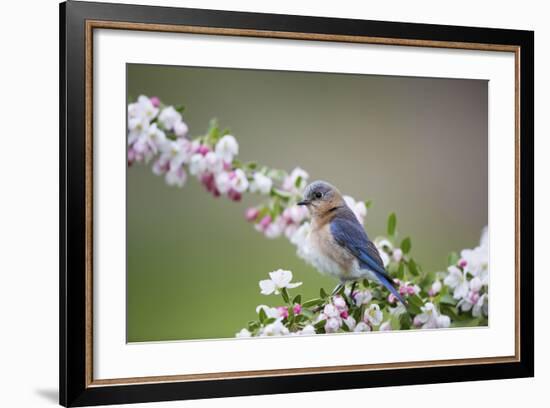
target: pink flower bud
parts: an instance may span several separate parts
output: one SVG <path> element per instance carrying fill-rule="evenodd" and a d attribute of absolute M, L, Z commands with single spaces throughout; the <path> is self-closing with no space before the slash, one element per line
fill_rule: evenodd
<path fill-rule="evenodd" d="M 340 314 L 340 316 L 344 319 L 346 319 L 350 316 L 349 315 L 348 311 L 342 311 Z"/>
<path fill-rule="evenodd" d="M 400 295 L 404 295 L 408 293 L 408 287 L 406 286 L 401 286 L 399 289 L 399 291 Z"/>
<path fill-rule="evenodd" d="M 245 212 L 245 219 L 250 222 L 255 221 L 259 214 L 259 210 L 257 208 L 251 207 L 252 208 L 248 208 Z"/>
<path fill-rule="evenodd" d="M 479 297 L 480 297 L 478 292 L 471 292 L 470 297 L 469 295 L 471 303 L 477 303 L 478 299 L 479 301 Z"/>
<path fill-rule="evenodd" d="M 458 265 L 460 268 L 464 268 L 467 264 L 467 261 L 463 259 L 460 259 L 458 263 Z"/>
<path fill-rule="evenodd" d="M 289 314 L 288 311 L 287 307 L 281 306 L 280 306 L 276 308 L 278 312 L 280 317 L 287 318 Z"/>
<path fill-rule="evenodd" d="M 389 294 L 387 299 L 389 303 L 394 304 L 396 302 L 396 298 L 393 294 Z"/>
<path fill-rule="evenodd" d="M 259 223 L 260 227 L 265 230 L 270 224 L 272 220 L 271 216 L 267 215 L 262 218 L 262 219 Z"/>
<path fill-rule="evenodd" d="M 198 153 L 204 156 L 210 151 L 209 147 L 205 145 L 200 145 L 197 150 L 197 154 Z"/>
<path fill-rule="evenodd" d="M 414 286 L 408 286 L 407 288 L 407 292 L 409 295 L 413 295 L 415 294 L 415 290 Z"/>
<path fill-rule="evenodd" d="M 294 315 L 295 314 L 297 315 L 300 314 L 302 310 L 302 306 L 299 304 L 295 304 L 293 308 Z"/>
<path fill-rule="evenodd" d="M 242 197 L 241 193 L 238 192 L 232 189 L 230 190 L 229 190 L 228 194 L 227 194 L 230 199 L 236 202 L 240 201 Z"/>
<path fill-rule="evenodd" d="M 159 107 L 160 105 L 160 99 L 156 96 L 152 96 L 150 99 L 151 102 L 154 107 Z"/>

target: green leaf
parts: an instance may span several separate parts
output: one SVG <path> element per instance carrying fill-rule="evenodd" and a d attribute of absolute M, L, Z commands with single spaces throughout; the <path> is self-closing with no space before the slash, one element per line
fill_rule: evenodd
<path fill-rule="evenodd" d="M 395 213 L 391 213 L 388 218 L 387 227 L 387 232 L 389 236 L 394 236 L 396 231 L 396 217 Z"/>
<path fill-rule="evenodd" d="M 410 273 L 414 276 L 418 276 L 419 274 L 418 267 L 415 261 L 411 258 L 408 262 L 408 268 Z"/>
<path fill-rule="evenodd" d="M 322 320 L 318 322 L 314 325 L 314 328 L 317 330 L 315 331 L 322 329 L 324 330 L 324 327 L 326 323 L 326 320 Z"/>
<path fill-rule="evenodd" d="M 322 299 L 326 299 L 328 296 L 328 295 L 324 289 L 325 288 L 321 288 L 320 291 L 320 296 Z"/>
<path fill-rule="evenodd" d="M 416 295 L 408 297 L 408 303 L 407 310 L 409 314 L 416 315 L 421 313 L 421 307 L 425 305 L 424 304 L 422 300 Z"/>
<path fill-rule="evenodd" d="M 404 262 L 400 262 L 397 271 L 396 275 L 398 279 L 403 280 L 404 278 L 404 274 L 405 266 Z"/>
<path fill-rule="evenodd" d="M 260 326 L 259 322 L 255 321 L 249 321 L 247 325 L 250 332 L 252 332 L 259 328 Z"/>
<path fill-rule="evenodd" d="M 275 318 L 271 317 L 273 318 L 268 318 L 265 320 L 264 320 L 263 324 L 266 325 L 273 323 L 276 321 L 276 318 Z"/>
<path fill-rule="evenodd" d="M 302 181 L 302 177 L 300 176 L 298 176 L 295 181 L 295 186 L 296 188 L 300 188 Z"/>
<path fill-rule="evenodd" d="M 183 105 L 177 105 L 173 107 L 175 108 L 175 110 L 181 114 L 185 111 L 185 106 Z"/>
<path fill-rule="evenodd" d="M 286 288 L 282 288 L 281 293 L 282 296 L 285 302 L 288 303 L 290 302 L 290 300 L 288 292 Z"/>
<path fill-rule="evenodd" d="M 258 311 L 260 321 L 263 325 L 266 320 L 267 320 L 267 316 L 265 310 L 262 308 Z"/>
<path fill-rule="evenodd" d="M 412 324 L 412 320 L 409 314 L 405 313 L 404 313 L 399 316 L 399 320 L 400 328 L 403 329 L 408 329 L 410 328 Z"/>
<path fill-rule="evenodd" d="M 272 188 L 270 194 L 272 197 L 276 197 L 280 198 L 284 200 L 288 200 L 291 198 L 291 194 L 282 190 L 276 188 Z"/>
<path fill-rule="evenodd" d="M 454 252 L 451 252 L 448 257 L 448 266 L 455 265 L 457 264 L 460 258 L 459 257 L 458 253 Z"/>
<path fill-rule="evenodd" d="M 296 295 L 298 296 L 295 296 L 292 302 L 294 304 L 300 304 L 301 302 L 301 295 Z"/>
<path fill-rule="evenodd" d="M 323 304 L 324 302 L 324 300 L 320 298 L 314 298 L 303 303 L 302 306 L 303 308 L 307 308 Z"/>
<path fill-rule="evenodd" d="M 410 237 L 407 237 L 402 241 L 401 246 L 400 245 L 402 252 L 406 254 L 410 252 L 412 246 Z"/>
<path fill-rule="evenodd" d="M 373 203 L 372 200 L 367 200 L 364 202 L 367 209 L 370 209 Z"/>

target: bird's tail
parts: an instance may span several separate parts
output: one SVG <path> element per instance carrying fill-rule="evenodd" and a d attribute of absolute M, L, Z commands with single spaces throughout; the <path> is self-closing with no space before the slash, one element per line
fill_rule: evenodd
<path fill-rule="evenodd" d="M 374 272 L 379 280 L 383 285 L 385 287 L 406 307 L 408 305 L 406 301 L 400 294 L 391 281 L 386 276 L 379 273 L 378 272 Z"/>

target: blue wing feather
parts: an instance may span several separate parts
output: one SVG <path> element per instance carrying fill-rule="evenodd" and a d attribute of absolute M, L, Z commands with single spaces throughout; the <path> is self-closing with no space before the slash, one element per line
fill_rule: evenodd
<path fill-rule="evenodd" d="M 345 207 L 337 211 L 339 211 L 330 223 L 331 232 L 336 242 L 347 250 L 356 257 L 361 268 L 371 270 L 376 276 L 382 285 L 388 289 L 392 294 L 404 304 L 407 304 L 393 285 L 392 279 L 387 273 L 384 268 L 382 260 L 375 245 L 369 239 L 363 227 L 357 220 L 350 208 Z"/>

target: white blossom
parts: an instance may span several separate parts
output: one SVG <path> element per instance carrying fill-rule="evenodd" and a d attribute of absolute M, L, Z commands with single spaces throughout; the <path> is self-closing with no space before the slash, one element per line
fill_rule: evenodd
<path fill-rule="evenodd" d="M 231 188 L 235 191 L 239 193 L 241 193 L 245 192 L 248 188 L 249 183 L 247 178 L 246 175 L 242 169 L 237 169 L 230 175 L 231 183 Z"/>
<path fill-rule="evenodd" d="M 161 110 L 158 120 L 166 130 L 173 130 L 175 125 L 182 121 L 182 116 L 173 106 L 169 106 Z"/>
<path fill-rule="evenodd" d="M 366 289 L 366 290 L 359 291 L 354 293 L 353 296 L 356 306 L 359 306 L 363 304 L 368 304 L 372 299 L 372 293 L 370 290 Z"/>
<path fill-rule="evenodd" d="M 244 328 L 243 327 L 236 335 L 236 337 L 241 338 L 247 338 L 251 337 L 251 335 L 250 331 Z"/>
<path fill-rule="evenodd" d="M 158 112 L 158 108 L 155 107 L 149 98 L 144 95 L 140 95 L 135 103 L 128 104 L 128 118 L 141 118 L 145 119 L 149 122 L 153 120 L 157 116 Z"/>
<path fill-rule="evenodd" d="M 280 269 L 269 273 L 270 279 L 260 281 L 259 284 L 261 289 L 261 293 L 265 295 L 275 294 L 279 294 L 281 289 L 286 288 L 295 288 L 301 285 L 301 282 L 291 283 L 293 275 L 291 271 Z"/>
<path fill-rule="evenodd" d="M 357 323 L 353 331 L 356 332 L 367 332 L 371 331 L 371 327 L 367 324 L 366 323 L 361 321 L 362 322 Z"/>
<path fill-rule="evenodd" d="M 445 315 L 440 315 L 437 309 L 433 303 L 429 302 L 422 306 L 421 309 L 422 313 L 416 316 L 415 317 L 413 323 L 423 329 L 446 328 L 450 326 L 450 318 Z"/>
<path fill-rule="evenodd" d="M 207 169 L 207 164 L 205 159 L 203 155 L 198 153 L 194 153 L 190 158 L 189 167 L 189 171 L 192 175 L 197 176 L 198 176 L 204 173 Z"/>
<path fill-rule="evenodd" d="M 290 192 L 300 193 L 304 189 L 307 184 L 307 181 L 310 175 L 304 170 L 297 166 L 284 180 L 282 186 L 283 189 Z"/>
<path fill-rule="evenodd" d="M 253 179 L 250 184 L 250 192 L 255 193 L 257 192 L 261 194 L 266 195 L 270 193 L 273 183 L 272 179 L 259 172 L 254 172 Z"/>
<path fill-rule="evenodd" d="M 276 321 L 263 327 L 260 332 L 260 336 L 275 336 L 288 335 L 289 331 L 280 320 L 276 320 Z"/>
<path fill-rule="evenodd" d="M 215 147 L 215 151 L 217 155 L 223 159 L 227 163 L 231 163 L 234 157 L 238 154 L 239 146 L 234 136 L 230 135 L 225 135 L 218 141 Z"/>
<path fill-rule="evenodd" d="M 449 287 L 454 290 L 453 295 L 454 299 L 460 299 L 466 296 L 469 290 L 469 284 L 466 276 L 466 272 L 459 269 L 457 266 L 452 265 L 448 267 L 448 272 L 449 274 L 445 277 L 444 282 Z"/>
<path fill-rule="evenodd" d="M 332 317 L 333 318 L 328 318 L 324 326 L 326 333 L 334 333 L 338 331 L 341 325 L 341 319 Z"/>
<path fill-rule="evenodd" d="M 343 198 L 348 207 L 352 210 L 358 221 L 362 224 L 364 224 L 364 220 L 367 214 L 367 208 L 364 201 L 357 201 L 352 197 L 348 195 L 344 195 Z"/>
<path fill-rule="evenodd" d="M 223 161 L 216 153 L 209 151 L 204 157 L 204 159 L 206 170 L 215 175 L 223 171 L 224 166 Z"/>
<path fill-rule="evenodd" d="M 364 320 L 374 326 L 378 326 L 382 322 L 383 316 L 383 315 L 378 304 L 371 304 L 367 310 L 365 310 L 364 316 Z"/>
<path fill-rule="evenodd" d="M 299 333 L 299 334 L 304 335 L 312 335 L 316 334 L 314 326 L 310 324 L 307 324 Z"/>

